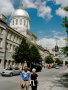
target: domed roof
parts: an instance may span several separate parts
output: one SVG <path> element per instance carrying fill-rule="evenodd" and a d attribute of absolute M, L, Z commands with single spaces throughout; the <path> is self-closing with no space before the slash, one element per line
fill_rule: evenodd
<path fill-rule="evenodd" d="M 18 16 L 20 16 L 24 17 L 29 18 L 29 14 L 24 10 L 20 8 L 16 10 L 12 13 L 11 18 Z"/>

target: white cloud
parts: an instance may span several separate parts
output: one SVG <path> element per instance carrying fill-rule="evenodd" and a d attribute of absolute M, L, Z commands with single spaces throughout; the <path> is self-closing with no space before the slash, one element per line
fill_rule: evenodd
<path fill-rule="evenodd" d="M 68 12 L 62 9 L 62 8 L 58 8 L 60 9 L 56 10 L 56 14 L 62 17 L 68 16 Z"/>
<path fill-rule="evenodd" d="M 68 6 L 68 0 L 53 0 L 57 3 L 56 4 L 63 6 Z"/>
<path fill-rule="evenodd" d="M 14 10 L 13 4 L 12 4 L 11 0 L 0 0 L 0 13 L 7 14 L 5 15 L 10 15 Z"/>
<path fill-rule="evenodd" d="M 38 16 L 45 18 L 46 17 L 51 18 L 53 16 L 49 13 L 51 13 L 51 8 L 49 6 L 45 6 L 41 5 L 38 9 Z"/>
<path fill-rule="evenodd" d="M 61 8 L 64 7 L 68 6 L 68 0 L 50 0 L 54 2 L 55 2 L 56 5 L 60 5 L 60 9 L 59 7 L 56 11 L 56 15 L 58 15 L 62 17 L 68 16 L 68 12 L 67 12 Z"/>
<path fill-rule="evenodd" d="M 57 41 L 58 46 L 61 47 L 65 46 L 65 43 L 66 45 L 64 38 L 66 37 L 61 36 L 61 33 L 55 30 L 53 30 L 52 33 L 53 38 L 43 38 L 37 41 L 38 44 L 45 48 L 51 49 L 55 47 Z"/>
<path fill-rule="evenodd" d="M 36 9 L 38 13 L 36 14 L 40 17 L 45 18 L 45 17 L 50 18 L 52 17 L 51 12 L 51 8 L 48 6 L 46 6 L 46 1 L 42 2 L 41 0 L 23 0 L 24 6 L 26 8 L 35 8 Z"/>
<path fill-rule="evenodd" d="M 57 40 L 53 38 L 43 38 L 37 41 L 37 45 L 38 44 L 45 48 L 51 49 L 55 47 L 57 41 L 58 46 L 61 47 L 65 46 L 65 42 L 63 37 L 61 37 Z"/>
<path fill-rule="evenodd" d="M 23 0 L 23 6 L 26 8 L 36 8 L 36 7 L 32 0 Z"/>

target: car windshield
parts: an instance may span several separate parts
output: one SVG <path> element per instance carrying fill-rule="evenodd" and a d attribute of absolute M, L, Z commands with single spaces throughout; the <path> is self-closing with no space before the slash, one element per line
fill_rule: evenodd
<path fill-rule="evenodd" d="M 10 67 L 5 70 L 12 70 L 14 69 Z"/>

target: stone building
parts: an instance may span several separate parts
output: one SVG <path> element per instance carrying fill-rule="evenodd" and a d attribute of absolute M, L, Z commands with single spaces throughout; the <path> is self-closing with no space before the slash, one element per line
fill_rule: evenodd
<path fill-rule="evenodd" d="M 10 19 L 10 26 L 8 26 L 7 21 L 7 17 L 2 14 L 0 14 L 0 68 L 6 68 L 10 65 L 14 65 L 15 63 L 12 57 L 13 54 L 16 46 L 18 46 L 20 44 L 23 37 L 27 38 L 27 39 L 33 43 L 36 43 L 36 36 L 31 32 L 30 31 L 30 18 L 28 13 L 23 9 L 22 8 L 20 5 L 19 7 L 14 13 L 13 11 Z"/>
<path fill-rule="evenodd" d="M 31 32 L 30 31 L 30 18 L 28 13 L 23 9 L 22 10 L 22 6 L 21 2 L 18 9 L 17 9 L 13 12 L 12 13 L 10 19 L 10 27 L 7 23 L 7 17 L 2 14 L 0 14 L 0 68 L 6 68 L 11 65 L 15 65 L 15 63 L 12 57 L 13 54 L 16 46 L 18 46 L 20 44 L 23 37 L 27 38 L 27 40 L 31 42 L 36 45 L 37 45 L 36 42 L 37 37 Z M 39 46 L 39 51 L 43 59 L 48 55 L 48 52 Z"/>

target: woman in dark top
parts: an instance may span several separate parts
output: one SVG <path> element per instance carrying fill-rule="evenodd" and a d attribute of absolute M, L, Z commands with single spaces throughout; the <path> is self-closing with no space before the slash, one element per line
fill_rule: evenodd
<path fill-rule="evenodd" d="M 37 90 L 38 80 L 37 79 L 38 75 L 36 73 L 36 69 L 32 69 L 31 80 L 31 89 L 33 90 Z"/>

